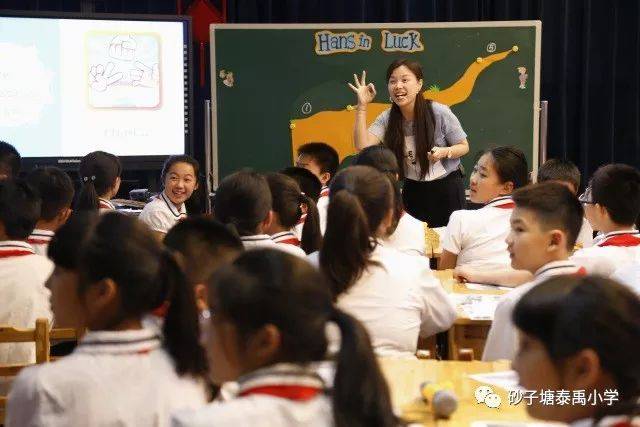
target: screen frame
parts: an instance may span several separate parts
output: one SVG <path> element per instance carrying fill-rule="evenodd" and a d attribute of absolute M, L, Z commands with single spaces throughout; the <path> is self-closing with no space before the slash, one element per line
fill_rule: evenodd
<path fill-rule="evenodd" d="M 88 20 L 178 22 L 183 23 L 183 35 L 184 39 L 183 46 L 186 83 L 185 94 L 186 99 L 185 106 L 185 123 L 184 154 L 194 155 L 193 137 L 194 131 L 193 99 L 194 101 L 193 75 L 192 17 L 186 15 L 123 14 L 103 13 L 87 13 L 44 11 L 19 11 L 0 9 L 0 17 L 15 18 L 69 19 Z M 53 156 L 55 157 L 22 157 L 22 170 L 27 171 L 36 167 L 55 166 L 64 170 L 76 170 L 83 156 L 75 157 Z M 182 152 L 163 155 L 118 156 L 125 169 L 148 170 L 160 169 L 168 156 Z"/>

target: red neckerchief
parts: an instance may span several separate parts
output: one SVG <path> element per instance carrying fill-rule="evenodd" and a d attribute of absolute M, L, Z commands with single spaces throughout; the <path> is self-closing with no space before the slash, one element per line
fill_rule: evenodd
<path fill-rule="evenodd" d="M 244 390 L 238 395 L 242 397 L 250 395 L 260 394 L 273 396 L 287 399 L 295 401 L 306 401 L 312 399 L 318 395 L 323 391 L 321 388 L 309 386 L 297 385 L 279 385 L 275 384 L 273 385 L 266 385 L 258 386 Z"/>
<path fill-rule="evenodd" d="M 328 197 L 329 195 L 329 187 L 324 187 L 321 189 L 320 196 L 321 197 Z"/>
<path fill-rule="evenodd" d="M 0 246 L 0 258 L 6 258 L 17 257 L 21 256 L 32 255 L 35 253 L 32 248 L 29 248 L 22 246 L 8 244 Z"/>
<path fill-rule="evenodd" d="M 617 247 L 632 247 L 640 245 L 640 238 L 637 231 L 631 231 L 618 234 L 615 234 L 609 237 L 605 237 L 603 241 L 597 244 L 597 246 L 602 247 L 612 246 Z"/>
<path fill-rule="evenodd" d="M 273 241 L 278 244 L 289 244 L 294 245 L 300 247 L 301 241 L 291 232 L 281 232 L 276 234 L 271 237 Z"/>
<path fill-rule="evenodd" d="M 516 206 L 511 197 L 512 196 L 502 196 L 504 197 L 499 197 L 492 200 L 485 206 L 489 207 L 493 207 L 503 209 L 512 209 Z"/>

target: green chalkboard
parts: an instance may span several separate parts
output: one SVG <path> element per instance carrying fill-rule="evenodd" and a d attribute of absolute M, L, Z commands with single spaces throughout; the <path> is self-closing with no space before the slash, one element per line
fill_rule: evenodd
<path fill-rule="evenodd" d="M 386 67 L 395 59 L 408 57 L 421 63 L 424 70 L 424 97 L 450 105 L 468 135 L 471 151 L 463 160 L 465 168 L 471 167 L 474 152 L 493 145 L 517 145 L 524 151 L 532 168 L 538 165 L 538 119 L 541 25 L 539 21 L 503 22 L 420 24 L 259 25 L 227 24 L 211 26 L 212 94 L 212 140 L 213 176 L 218 179 L 242 167 L 251 167 L 261 171 L 276 170 L 292 164 L 294 151 L 300 144 L 312 140 L 328 142 L 338 150 L 342 158 L 352 153 L 352 136 L 355 96 L 347 86 L 353 74 L 365 69 L 377 88 L 378 96 L 369 110 L 368 121 L 372 121 L 379 112 L 390 106 L 385 79 Z"/>

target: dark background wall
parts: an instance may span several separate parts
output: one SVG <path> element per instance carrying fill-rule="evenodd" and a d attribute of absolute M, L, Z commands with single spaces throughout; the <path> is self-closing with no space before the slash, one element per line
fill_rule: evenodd
<path fill-rule="evenodd" d="M 356 22 L 410 22 L 509 20 L 538 19 L 542 21 L 542 72 L 541 99 L 549 101 L 550 109 L 548 157 L 565 157 L 577 163 L 586 177 L 600 165 L 609 162 L 624 162 L 640 167 L 640 2 L 633 0 L 227 0 L 228 23 Z M 46 10 L 91 13 L 130 13 L 175 14 L 179 5 L 185 9 L 191 1 L 157 0 L 0 0 L 0 8 L 23 10 Z M 204 86 L 199 85 L 198 49 L 196 45 L 194 56 L 196 63 L 194 75 L 196 128 L 195 133 L 196 156 L 202 157 L 202 103 L 210 94 L 208 75 Z M 206 56 L 205 75 L 209 72 Z M 220 5 L 220 0 L 213 0 L 213 4 Z"/>

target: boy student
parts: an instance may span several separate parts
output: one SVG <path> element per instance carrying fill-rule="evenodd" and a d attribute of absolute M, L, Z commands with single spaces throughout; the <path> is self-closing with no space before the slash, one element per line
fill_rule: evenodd
<path fill-rule="evenodd" d="M 74 195 L 74 189 L 73 184 L 70 178 L 65 172 L 58 168 L 54 167 L 48 167 L 46 168 L 38 168 L 29 173 L 26 179 L 29 184 L 40 194 L 41 202 L 41 212 L 35 228 L 29 237 L 27 242 L 32 245 L 36 253 L 40 255 L 46 256 L 48 245 L 56 231 L 66 222 L 72 212 L 71 207 Z"/>
<path fill-rule="evenodd" d="M 515 206 L 510 219 L 511 230 L 506 240 L 512 267 L 517 270 L 526 270 L 533 274 L 533 279 L 506 294 L 497 306 L 484 350 L 483 360 L 488 361 L 503 359 L 513 360 L 516 353 L 518 341 L 516 329 L 511 319 L 513 310 L 520 298 L 531 289 L 552 276 L 566 274 L 584 274 L 585 270 L 569 260 L 569 255 L 573 249 L 583 219 L 583 209 L 576 197 L 564 185 L 548 182 L 525 187 L 516 191 L 512 196 Z"/>
<path fill-rule="evenodd" d="M 580 172 L 574 163 L 568 160 L 553 159 L 549 159 L 538 169 L 537 178 L 538 183 L 546 182 L 550 181 L 557 182 L 564 185 L 577 195 L 581 181 L 581 176 Z M 589 247 L 593 245 L 593 230 L 585 217 L 584 217 L 581 229 L 576 242 L 576 247 L 579 248 Z"/>
<path fill-rule="evenodd" d="M 5 180 L 0 183 L 0 302 L 0 325 L 8 325 L 19 328 L 33 328 L 37 318 L 46 318 L 51 322 L 52 316 L 49 300 L 50 291 L 45 287 L 45 282 L 53 269 L 53 264 L 45 257 L 35 254 L 33 247 L 26 242 L 40 216 L 40 200 L 35 190 L 21 180 Z M 31 343 L 21 344 L 0 344 L 0 364 L 35 363 L 35 346 Z"/>
<path fill-rule="evenodd" d="M 339 156 L 335 149 L 325 143 L 319 142 L 312 142 L 302 145 L 298 150 L 298 157 L 296 161 L 296 166 L 307 169 L 316 175 L 321 182 L 322 188 L 317 204 L 320 217 L 320 225 L 321 233 L 324 234 L 326 227 L 327 210 L 329 201 L 329 186 L 338 169 L 339 161 Z"/>
<path fill-rule="evenodd" d="M 571 259 L 576 263 L 585 267 L 589 274 L 596 274 L 608 277 L 612 275 L 616 269 L 630 264 L 640 258 L 640 234 L 634 226 L 640 212 L 640 171 L 630 166 L 622 164 L 610 164 L 601 167 L 595 172 L 586 190 L 579 198 L 584 207 L 585 215 L 593 228 L 601 233 L 594 241 L 594 246 L 576 251 Z"/>
<path fill-rule="evenodd" d="M 17 178 L 21 167 L 21 157 L 18 151 L 10 144 L 0 140 L 0 180 Z"/>

